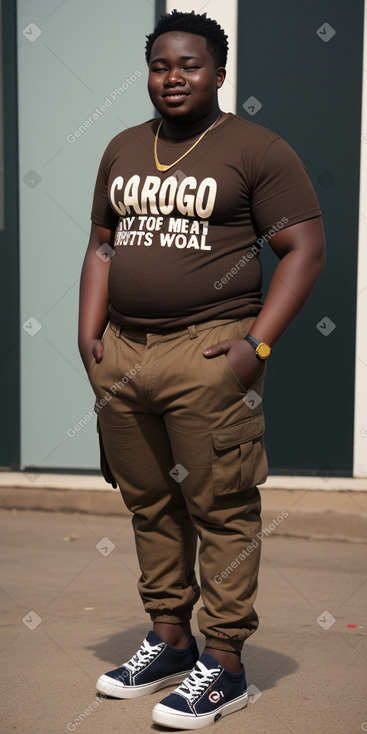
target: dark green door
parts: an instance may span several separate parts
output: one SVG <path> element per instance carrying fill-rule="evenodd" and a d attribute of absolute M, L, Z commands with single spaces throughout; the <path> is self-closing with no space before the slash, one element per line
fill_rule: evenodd
<path fill-rule="evenodd" d="M 275 347 L 268 365 L 267 384 L 264 399 L 266 422 L 266 442 L 271 473 L 351 475 L 353 466 L 353 439 L 356 295 L 362 69 L 364 3 L 344 0 L 305 0 L 301 2 L 261 0 L 255 3 L 239 3 L 238 42 L 238 81 L 237 112 L 245 118 L 276 131 L 288 141 L 304 162 L 316 190 L 323 213 L 327 239 L 327 265 L 307 305 Z M 264 293 L 278 260 L 269 248 L 261 254 L 264 273 Z M 261 106 L 254 115 L 246 101 L 254 96 Z"/>

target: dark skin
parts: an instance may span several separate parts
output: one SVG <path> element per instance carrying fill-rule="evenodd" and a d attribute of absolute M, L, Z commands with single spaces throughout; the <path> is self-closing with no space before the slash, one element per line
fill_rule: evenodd
<path fill-rule="evenodd" d="M 221 116 L 217 124 L 225 119 L 218 103 L 218 91 L 224 83 L 226 71 L 223 67 L 216 68 L 213 59 L 206 46 L 206 42 L 203 37 L 188 33 L 172 32 L 159 36 L 153 45 L 149 65 L 148 91 L 153 104 L 164 120 L 160 133 L 165 137 L 172 140 L 183 140 L 198 136 Z"/>
<path fill-rule="evenodd" d="M 108 278 L 110 259 L 106 262 L 99 258 L 96 252 L 105 242 L 112 247 L 114 240 L 114 232 L 99 226 L 92 224 L 90 237 L 82 269 L 80 285 L 78 346 L 85 369 L 88 373 L 93 357 L 99 362 L 103 359 L 103 347 L 102 336 L 109 320 L 107 308 L 109 303 Z"/>
<path fill-rule="evenodd" d="M 203 37 L 188 33 L 173 32 L 162 34 L 153 45 L 149 66 L 148 90 L 153 103 L 164 120 L 160 135 L 170 140 L 188 140 L 199 135 L 214 122 L 218 126 L 225 118 L 218 105 L 218 90 L 225 80 L 225 69 L 216 66 Z M 288 227 L 272 236 L 268 243 L 280 260 L 275 270 L 261 311 L 252 325 L 250 334 L 273 347 L 306 303 L 325 264 L 325 238 L 321 216 Z M 107 309 L 109 301 L 108 284 L 109 261 L 105 262 L 96 255 L 96 251 L 104 242 L 113 245 L 114 233 L 93 224 L 81 275 L 78 347 L 87 373 L 94 356 L 98 363 L 104 358 L 102 336 L 109 320 Z M 249 389 L 263 366 L 249 343 L 243 340 L 226 340 L 203 351 L 203 358 L 213 358 L 225 354 L 233 370 L 245 389 Z M 153 628 L 164 641 L 178 648 L 186 647 L 192 638 L 190 622 L 180 624 L 153 623 Z M 205 652 L 209 653 L 223 666 L 234 673 L 241 671 L 240 654 L 205 647 Z"/>

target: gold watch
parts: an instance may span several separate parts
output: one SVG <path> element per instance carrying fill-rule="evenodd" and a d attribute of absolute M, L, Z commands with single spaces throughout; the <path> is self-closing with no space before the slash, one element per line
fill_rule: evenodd
<path fill-rule="evenodd" d="M 265 360 L 269 358 L 272 352 L 272 350 L 270 346 L 263 342 L 261 342 L 254 337 L 249 334 L 248 333 L 244 339 L 253 347 L 258 358 L 262 360 Z"/>

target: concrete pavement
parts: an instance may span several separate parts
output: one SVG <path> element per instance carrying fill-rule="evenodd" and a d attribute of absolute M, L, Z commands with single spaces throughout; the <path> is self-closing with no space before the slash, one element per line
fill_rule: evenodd
<path fill-rule="evenodd" d="M 150 626 L 135 588 L 139 573 L 129 518 L 75 513 L 0 510 L 0 527 L 2 546 L 1 598 L 2 618 L 0 657 L 4 690 L 1 700 L 1 734 L 59 734 L 74 731 L 89 734 L 168 732 L 151 724 L 151 708 L 171 689 L 131 701 L 97 698 L 94 681 L 102 673 L 122 663 L 138 648 Z M 366 607 L 367 587 L 366 544 L 313 540 L 272 535 L 264 540 L 259 593 L 256 607 L 260 617 L 260 628 L 245 645 L 243 656 L 249 685 L 256 686 L 258 694 L 245 710 L 231 715 L 204 731 L 230 734 L 357 734 L 367 730 L 366 669 Z M 193 627 L 201 650 L 204 642 L 197 629 L 195 616 Z"/>

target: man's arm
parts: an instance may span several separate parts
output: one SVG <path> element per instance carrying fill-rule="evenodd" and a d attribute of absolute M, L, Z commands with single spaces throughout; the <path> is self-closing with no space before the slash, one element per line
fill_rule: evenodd
<path fill-rule="evenodd" d="M 325 246 L 325 236 L 321 216 L 291 226 L 277 233 L 269 240 L 269 244 L 280 260 L 273 274 L 267 295 L 261 310 L 251 327 L 250 334 L 259 340 L 273 346 L 298 314 L 308 299 L 326 263 Z M 250 386 L 254 381 L 261 368 L 261 363 L 250 344 L 243 340 L 228 340 L 207 349 L 203 353 L 205 357 L 214 357 L 225 353 L 232 368 L 245 388 Z"/>
<path fill-rule="evenodd" d="M 322 271 L 326 261 L 325 248 L 325 236 L 321 217 L 317 217 L 297 224 L 277 233 L 270 239 L 269 244 L 280 260 L 272 277 L 264 304 L 251 329 L 250 334 L 272 347 L 288 327 L 305 304 L 309 297 Z"/>
<path fill-rule="evenodd" d="M 106 326 L 109 320 L 108 311 L 109 296 L 108 291 L 108 276 L 111 259 L 103 260 L 97 255 L 97 251 L 105 242 L 113 248 L 114 232 L 108 229 L 92 224 L 90 237 L 81 273 L 80 287 L 78 345 L 82 360 L 87 371 L 94 355 L 97 362 L 101 362 L 103 355 L 103 344 L 101 340 Z"/>

